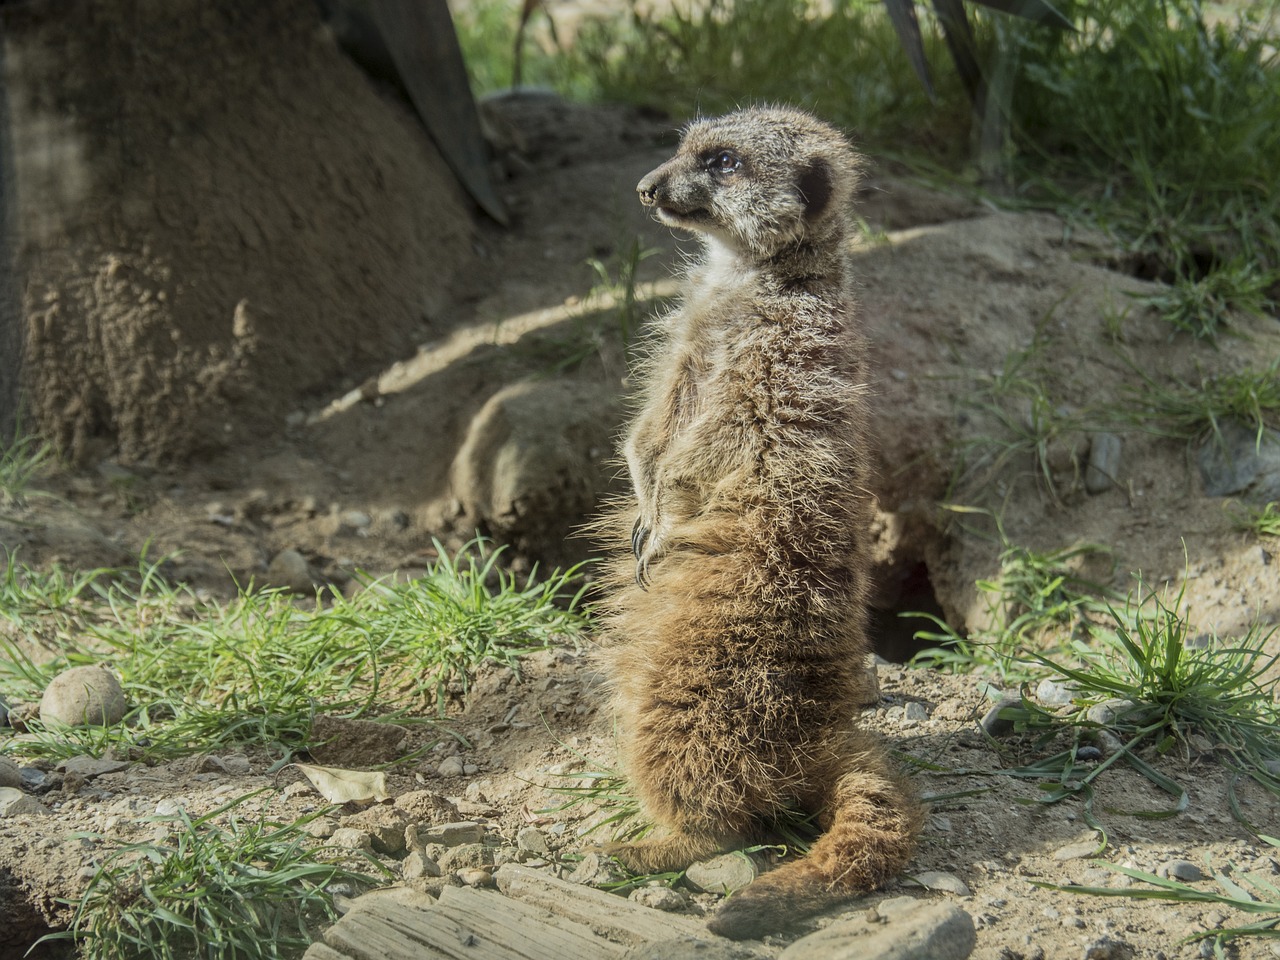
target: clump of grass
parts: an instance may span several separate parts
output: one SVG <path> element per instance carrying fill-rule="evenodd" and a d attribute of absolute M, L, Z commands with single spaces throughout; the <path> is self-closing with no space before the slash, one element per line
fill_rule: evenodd
<path fill-rule="evenodd" d="M 1127 389 L 1119 417 L 1155 433 L 1189 442 L 1212 436 L 1221 441 L 1223 423 L 1234 420 L 1248 425 L 1256 431 L 1259 444 L 1266 429 L 1280 425 L 1280 358 L 1276 358 L 1267 368 L 1204 376 L 1198 384 L 1177 380 L 1170 384 L 1159 382 L 1137 364 L 1129 363 L 1141 382 Z"/>
<path fill-rule="evenodd" d="M 31 484 L 53 460 L 53 448 L 36 437 L 22 432 L 21 428 L 10 441 L 0 443 L 0 505 L 11 504 L 21 501 L 28 491 Z"/>
<path fill-rule="evenodd" d="M 181 810 L 174 816 L 155 820 L 172 826 L 168 840 L 119 845 L 105 857 L 77 902 L 69 930 L 47 936 L 41 942 L 71 940 L 84 960 L 126 960 L 131 957 L 170 960 L 192 957 L 261 960 L 297 955 L 313 941 L 318 924 L 337 919 L 327 886 L 338 881 L 372 885 L 376 879 L 324 859 L 324 849 L 313 849 L 304 825 L 319 814 L 291 823 L 275 823 L 261 815 L 245 817 L 237 810 L 255 794 L 249 794 L 194 820 Z M 218 821 L 226 814 L 229 822 L 222 826 Z"/>
<path fill-rule="evenodd" d="M 1144 298 L 1145 302 L 1156 310 L 1162 318 L 1176 329 L 1190 334 L 1197 339 L 1215 340 L 1222 328 L 1229 326 L 1234 315 L 1241 314 L 1264 316 L 1274 306 L 1268 293 L 1280 278 L 1275 271 L 1263 271 L 1250 262 L 1217 267 L 1200 278 L 1190 275 L 1181 276 L 1165 291 Z"/>
<path fill-rule="evenodd" d="M 1233 863 L 1212 872 L 1221 892 L 1194 887 L 1189 884 L 1143 871 L 1101 862 L 1102 866 L 1146 885 L 1142 887 L 1115 888 L 1074 885 L 1061 886 L 1034 881 L 1035 885 L 1054 890 L 1085 895 L 1162 901 L 1189 904 L 1209 904 L 1231 908 L 1245 914 L 1264 915 L 1260 920 L 1226 928 L 1193 933 L 1183 938 L 1179 943 L 1210 942 L 1216 958 L 1223 960 L 1228 956 L 1225 947 L 1230 941 L 1250 937 L 1280 939 L 1280 890 L 1273 881 L 1259 873 L 1241 871 Z M 1280 849 L 1280 840 L 1266 835 L 1260 835 L 1261 841 Z"/>
<path fill-rule="evenodd" d="M 963 636 L 946 622 L 926 614 L 908 614 L 931 619 L 939 630 L 917 632 L 916 638 L 938 644 L 915 655 L 911 664 L 962 672 L 978 670 L 992 672 L 1008 682 L 1028 679 L 1035 670 L 1024 656 L 1029 649 L 1063 649 L 1073 635 L 1092 635 L 1099 615 L 1106 613 L 1109 590 L 1079 573 L 1079 562 L 1107 554 L 1106 547 L 1087 543 L 1038 552 L 1009 541 L 997 519 L 997 531 L 1001 544 L 999 576 L 975 583 L 986 607 L 982 625 Z"/>
<path fill-rule="evenodd" d="M 1228 506 L 1234 527 L 1239 530 L 1250 532 L 1259 537 L 1280 537 L 1280 502 L 1271 501 L 1262 506 L 1243 505 L 1238 507 Z"/>
<path fill-rule="evenodd" d="M 22 747 L 30 753 L 54 756 L 115 752 L 150 757 L 173 756 L 235 744 L 262 745 L 286 758 L 308 746 L 315 713 L 405 721 L 409 709 L 427 702 L 442 713 L 452 689 L 465 692 L 471 674 L 482 664 L 497 663 L 517 668 L 520 655 L 578 635 L 585 623 L 577 568 L 521 583 L 496 565 L 500 553 L 477 540 L 451 557 L 445 550 L 422 578 L 402 583 L 374 581 L 352 598 L 333 597 L 306 607 L 281 590 L 244 590 L 228 603 L 201 600 L 184 588 L 170 586 L 159 576 L 157 564 L 144 564 L 135 576 L 87 574 L 70 581 L 60 573 L 42 574 L 11 563 L 0 588 L 0 615 L 41 640 L 54 656 L 38 664 L 9 638 L 0 635 L 0 677 L 11 697 L 35 700 L 54 675 L 71 666 L 109 661 L 134 708 L 121 725 L 44 730 L 33 720 L 34 738 Z"/>
<path fill-rule="evenodd" d="M 998 56 L 1013 64 L 1007 98 L 1018 155 L 1014 166 L 1031 187 L 1113 230 L 1171 277 L 1194 276 L 1231 262 L 1255 262 L 1268 271 L 1280 265 L 1280 88 L 1274 15 L 1265 5 L 1246 5 L 1235 22 L 1209 23 L 1199 0 L 1084 0 L 1070 6 L 1077 33 L 1038 30 L 1012 17 L 996 20 Z"/>

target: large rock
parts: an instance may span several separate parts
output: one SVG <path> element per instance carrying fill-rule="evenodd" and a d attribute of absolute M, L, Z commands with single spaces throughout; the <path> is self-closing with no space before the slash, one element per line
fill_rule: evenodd
<path fill-rule="evenodd" d="M 49 683 L 41 699 L 39 713 L 43 724 L 86 725 L 112 725 L 119 722 L 126 714 L 127 704 L 123 691 L 115 675 L 105 668 L 93 666 L 83 666 L 69 669 L 59 674 Z"/>
<path fill-rule="evenodd" d="M 583 554 L 583 543 L 558 555 L 556 547 L 588 517 L 615 470 L 610 468 L 620 408 L 616 391 L 609 386 L 566 380 L 529 380 L 502 389 L 487 402 L 472 421 L 465 440 L 454 461 L 451 476 L 453 492 L 465 513 L 484 531 L 527 552 L 559 562 Z"/>

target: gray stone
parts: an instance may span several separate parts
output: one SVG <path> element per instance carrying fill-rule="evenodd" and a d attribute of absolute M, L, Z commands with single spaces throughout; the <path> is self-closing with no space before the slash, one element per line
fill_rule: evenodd
<path fill-rule="evenodd" d="M 21 770 L 16 763 L 8 757 L 0 756 L 0 788 L 20 788 L 22 781 Z"/>
<path fill-rule="evenodd" d="M 1104 726 L 1109 726 L 1128 714 L 1137 705 L 1133 700 L 1115 698 L 1093 705 L 1086 713 L 1086 720 Z"/>
<path fill-rule="evenodd" d="M 484 837 L 484 825 L 471 821 L 462 821 L 437 825 L 427 825 L 419 824 L 417 828 L 419 842 L 423 844 L 438 843 L 448 847 L 453 847 L 468 844 L 478 844 Z"/>
<path fill-rule="evenodd" d="M 1269 429 L 1263 430 L 1260 443 L 1257 428 L 1234 420 L 1220 423 L 1219 434 L 1211 434 L 1204 442 L 1197 457 L 1206 495 L 1215 497 L 1241 495 L 1262 502 L 1280 499 L 1280 431 Z"/>
<path fill-rule="evenodd" d="M 12 787 L 0 787 L 0 818 L 24 815 L 45 815 L 50 813 L 39 801 Z"/>
<path fill-rule="evenodd" d="M 782 952 L 779 960 L 865 960 L 873 957 L 877 960 L 967 960 L 976 945 L 976 930 L 970 914 L 950 904 L 922 900 L 917 908 L 897 914 L 887 923 L 873 923 L 863 917 L 839 922 L 795 942 Z"/>
<path fill-rule="evenodd" d="M 270 562 L 264 578 L 268 586 L 282 588 L 301 594 L 311 593 L 314 589 L 312 577 L 308 563 L 301 553 L 293 549 L 286 549 L 279 552 Z"/>
<path fill-rule="evenodd" d="M 58 763 L 55 769 L 64 773 L 80 776 L 87 780 L 98 776 L 123 771 L 132 765 L 129 761 L 101 759 L 82 755 L 69 758 Z"/>
<path fill-rule="evenodd" d="M 1117 485 L 1121 459 L 1122 443 L 1120 438 L 1113 434 L 1103 432 L 1092 435 L 1084 481 L 1086 491 L 1091 494 L 1102 493 Z"/>
<path fill-rule="evenodd" d="M 925 902 L 916 897 L 906 896 L 900 896 L 883 900 L 874 907 L 878 916 L 883 919 L 890 920 L 919 908 Z"/>
<path fill-rule="evenodd" d="M 997 738 L 1011 736 L 1015 731 L 1015 724 L 1014 720 L 1001 715 L 1005 710 L 1022 709 L 1022 702 L 1020 698 L 1003 698 L 988 710 L 981 722 L 982 728 L 991 736 Z"/>
<path fill-rule="evenodd" d="M 963 881 L 952 873 L 938 871 L 926 871 L 912 875 L 911 879 L 929 890 L 947 892 L 966 897 L 971 895 L 971 891 Z"/>
<path fill-rule="evenodd" d="M 628 899 L 641 905 L 666 912 L 681 912 L 687 908 L 689 902 L 679 892 L 661 884 L 641 886 L 630 893 Z"/>
<path fill-rule="evenodd" d="M 727 894 L 742 889 L 755 880 L 759 873 L 758 867 L 749 856 L 738 853 L 729 853 L 690 865 L 685 874 L 685 880 L 695 891 L 722 894 Z"/>
<path fill-rule="evenodd" d="M 99 666 L 83 666 L 69 669 L 55 676 L 45 690 L 39 706 L 39 714 L 42 723 L 48 724 L 109 726 L 118 723 L 126 713 L 127 705 L 120 683 L 112 672 Z"/>
<path fill-rule="evenodd" d="M 601 886 L 625 879 L 625 875 L 619 865 L 611 858 L 592 852 L 584 855 L 574 870 L 566 879 L 572 883 L 590 886 Z"/>
<path fill-rule="evenodd" d="M 1204 879 L 1204 874 L 1200 867 L 1191 861 L 1177 859 L 1161 864 L 1157 871 L 1158 876 L 1184 882 L 1196 882 Z"/>

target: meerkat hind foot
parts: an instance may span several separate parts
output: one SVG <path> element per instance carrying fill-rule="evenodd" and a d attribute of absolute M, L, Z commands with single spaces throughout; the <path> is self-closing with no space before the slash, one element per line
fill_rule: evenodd
<path fill-rule="evenodd" d="M 638 874 L 653 874 L 683 870 L 692 863 L 720 853 L 732 846 L 734 842 L 703 835 L 685 833 L 678 833 L 659 838 L 627 842 L 608 843 L 603 846 L 603 852 L 615 858 L 629 870 Z"/>

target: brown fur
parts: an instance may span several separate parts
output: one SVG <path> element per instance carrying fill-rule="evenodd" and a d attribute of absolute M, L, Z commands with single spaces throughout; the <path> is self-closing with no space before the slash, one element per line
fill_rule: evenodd
<path fill-rule="evenodd" d="M 864 631 L 870 498 L 866 488 L 864 343 L 856 328 L 846 243 L 858 158 L 838 131 L 796 110 L 756 108 L 690 125 L 675 157 L 644 178 L 637 189 L 662 222 L 702 235 L 707 256 L 690 271 L 683 304 L 661 321 L 625 450 L 636 497 L 605 523 L 618 540 L 631 535 L 636 560 L 619 558 L 612 570 L 606 637 L 625 765 L 643 807 L 667 831 L 664 837 L 607 848 L 631 869 L 648 872 L 682 869 L 692 861 L 766 837 L 784 810 L 812 811 L 825 832 L 808 856 L 767 874 L 727 901 L 711 923 L 712 930 L 734 938 L 760 936 L 825 906 L 882 884 L 906 865 L 918 830 L 920 812 L 878 744 L 852 726 L 868 645 Z"/>

